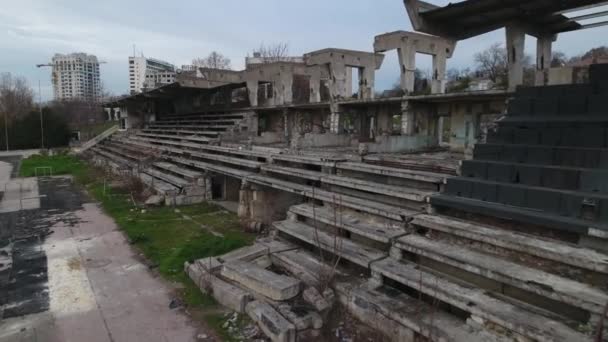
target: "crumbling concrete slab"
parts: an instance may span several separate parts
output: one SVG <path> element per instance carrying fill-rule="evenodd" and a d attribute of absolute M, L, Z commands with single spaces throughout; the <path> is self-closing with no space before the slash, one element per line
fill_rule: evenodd
<path fill-rule="evenodd" d="M 281 314 L 291 322 L 292 322 L 298 331 L 306 330 L 310 328 L 317 330 L 323 328 L 323 319 L 317 312 L 313 311 L 300 307 L 293 307 L 288 304 L 282 304 L 284 305 L 279 305 L 278 309 Z"/>
<path fill-rule="evenodd" d="M 319 286 L 324 275 L 329 275 L 332 270 L 330 266 L 321 262 L 314 256 L 309 251 L 301 250 L 295 250 L 271 254 L 271 259 L 274 264 L 286 270 L 307 285 L 312 286 Z M 342 273 L 337 269 L 335 274 L 342 275 Z"/>
<path fill-rule="evenodd" d="M 222 276 L 227 278 L 240 284 L 244 287 L 269 298 L 276 301 L 282 301 L 291 299 L 299 294 L 301 283 L 297 279 L 281 275 L 275 273 L 264 269 L 252 263 L 240 261 L 231 261 L 224 264 L 221 273 Z"/>
<path fill-rule="evenodd" d="M 257 323 L 264 333 L 274 342 L 296 342 L 296 329 L 294 325 L 286 319 L 267 303 L 260 301 L 253 301 L 248 304 L 246 308 L 246 312 L 253 321 Z"/>
<path fill-rule="evenodd" d="M 262 256 L 269 254 L 269 247 L 263 244 L 256 244 L 238 249 L 223 255 L 217 258 L 222 262 L 241 261 L 251 261 Z"/>
<path fill-rule="evenodd" d="M 246 305 L 252 300 L 252 296 L 244 290 L 228 283 L 220 279 L 209 272 L 199 265 L 186 263 L 185 266 L 185 271 L 203 293 L 212 294 L 215 299 L 222 305 L 230 309 L 240 313 L 244 313 Z"/>
<path fill-rule="evenodd" d="M 304 290 L 302 294 L 302 298 L 319 312 L 323 312 L 331 308 L 330 304 L 321 294 L 315 287 L 309 287 Z"/>

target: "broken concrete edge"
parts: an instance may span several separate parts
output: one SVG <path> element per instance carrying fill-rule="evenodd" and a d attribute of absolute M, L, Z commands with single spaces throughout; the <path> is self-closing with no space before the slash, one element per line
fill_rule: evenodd
<path fill-rule="evenodd" d="M 246 312 L 253 321 L 257 323 L 264 333 L 274 342 L 296 342 L 296 327 L 278 312 L 273 307 L 266 303 L 261 301 L 252 301 L 246 305 Z"/>

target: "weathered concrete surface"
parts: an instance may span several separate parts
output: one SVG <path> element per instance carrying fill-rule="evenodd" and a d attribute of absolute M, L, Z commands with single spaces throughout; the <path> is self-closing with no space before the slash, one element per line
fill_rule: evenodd
<path fill-rule="evenodd" d="M 246 310 L 251 319 L 256 322 L 268 337 L 274 342 L 294 342 L 296 338 L 296 330 L 294 325 L 287 320 L 267 303 L 258 301 L 253 301 L 248 304 Z"/>
<path fill-rule="evenodd" d="M 266 270 L 252 263 L 237 261 L 231 261 L 224 264 L 221 274 L 225 277 L 240 284 L 244 287 L 269 298 L 273 300 L 280 301 L 287 300 L 292 298 L 299 294 L 301 282 L 297 279 L 281 275 Z"/>
<path fill-rule="evenodd" d="M 36 178 L 23 178 L 16 180 L 9 180 L 3 183 L 0 181 L 1 191 L 4 191 L 4 195 L 0 202 L 0 213 L 15 212 L 21 210 L 28 210 L 40 208 L 40 200 L 38 188 L 38 183 Z M 12 170 L 12 166 L 10 169 L 5 167 L 4 170 L 0 170 L 0 177 L 8 171 L 9 176 Z"/>
<path fill-rule="evenodd" d="M 247 292 L 242 289 L 230 284 L 210 273 L 210 272 L 198 262 L 194 264 L 186 264 L 185 267 L 186 272 L 199 288 L 204 293 L 212 294 L 217 301 L 224 306 L 239 313 L 244 313 L 246 305 L 252 300 L 252 296 Z"/>
<path fill-rule="evenodd" d="M 119 231 L 112 219 L 104 214 L 97 204 L 87 203 L 78 209 L 64 211 L 53 216 L 51 209 L 48 224 L 54 233 L 47 238 L 42 247 L 48 261 L 48 292 L 49 298 L 48 311 L 38 314 L 18 317 L 3 321 L 0 325 L 0 341 L 106 342 L 133 341 L 194 341 L 198 330 L 189 317 L 179 310 L 170 310 L 169 304 L 173 298 L 171 287 L 149 271 L 147 267 L 138 260 L 139 256 L 132 251 L 123 233 Z M 78 190 L 74 188 L 62 188 L 43 201 L 73 201 L 66 195 Z"/>

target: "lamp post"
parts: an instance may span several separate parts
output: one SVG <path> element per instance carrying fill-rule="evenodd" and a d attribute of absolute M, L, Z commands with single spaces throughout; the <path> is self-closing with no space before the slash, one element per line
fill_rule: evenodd
<path fill-rule="evenodd" d="M 39 79 L 39 112 L 40 118 L 41 138 L 41 149 L 44 149 L 44 136 L 43 117 L 42 107 L 41 90 L 41 84 Z"/>

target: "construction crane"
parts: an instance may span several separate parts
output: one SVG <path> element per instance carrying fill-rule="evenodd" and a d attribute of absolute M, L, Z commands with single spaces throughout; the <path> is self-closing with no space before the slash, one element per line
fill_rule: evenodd
<path fill-rule="evenodd" d="M 46 64 L 37 64 L 36 66 L 37 68 L 46 67 L 53 67 L 56 65 L 52 63 L 48 63 Z M 107 64 L 107 62 L 105 61 L 98 61 L 98 64 Z"/>

